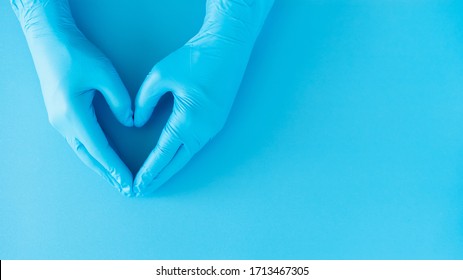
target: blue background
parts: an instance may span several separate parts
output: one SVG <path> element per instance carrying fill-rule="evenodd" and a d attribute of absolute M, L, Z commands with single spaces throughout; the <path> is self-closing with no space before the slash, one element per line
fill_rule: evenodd
<path fill-rule="evenodd" d="M 329 1 L 277 0 L 255 47 L 239 93 L 224 130 L 152 198 L 128 199 L 119 194 L 79 161 L 62 137 L 49 125 L 33 63 L 19 25 L 7 1 L 0 2 L 0 159 L 0 258 L 57 259 L 65 258 L 158 259 L 462 259 L 463 252 L 463 5 L 453 1 Z M 179 47 L 197 31 L 204 15 L 204 0 L 119 0 L 73 0 L 71 4 L 77 23 L 88 37 L 111 58 L 133 97 L 151 67 L 164 56 Z M 144 129 L 126 129 L 117 123 L 100 97 L 95 100 L 99 118 L 114 146 L 133 171 L 137 170 L 153 146 L 169 113 L 172 100 L 166 97 Z"/>

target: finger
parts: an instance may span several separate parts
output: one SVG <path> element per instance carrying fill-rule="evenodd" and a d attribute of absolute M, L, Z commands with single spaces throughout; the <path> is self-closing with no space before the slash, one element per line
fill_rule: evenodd
<path fill-rule="evenodd" d="M 120 122 L 124 125 L 129 127 L 133 127 L 133 112 L 131 108 L 131 100 L 127 90 L 116 71 L 114 69 L 110 69 L 100 78 L 102 79 L 98 81 L 99 85 L 97 89 L 101 92 L 113 113 L 118 120 Z"/>
<path fill-rule="evenodd" d="M 130 171 L 115 152 L 110 146 L 101 128 L 98 123 L 92 106 L 91 111 L 82 115 L 79 121 L 76 125 L 77 138 L 85 147 L 88 152 L 106 171 L 118 183 L 120 191 L 127 194 L 131 192 L 132 186 L 132 175 Z"/>
<path fill-rule="evenodd" d="M 159 73 L 153 70 L 147 77 L 140 88 L 135 100 L 135 107 L 134 124 L 136 127 L 140 127 L 144 125 L 149 119 L 153 111 L 159 100 L 165 93 L 169 91 L 160 77 Z"/>
<path fill-rule="evenodd" d="M 167 165 L 161 170 L 159 174 L 153 178 L 151 182 L 147 182 L 143 188 L 142 192 L 136 193 L 136 195 L 144 195 L 154 191 L 161 186 L 166 182 L 186 165 L 190 160 L 193 156 L 195 154 L 188 150 L 185 145 L 181 145 L 177 152 Z"/>
<path fill-rule="evenodd" d="M 157 144 L 153 150 L 145 161 L 143 165 L 140 169 L 134 181 L 134 193 L 140 193 L 144 191 L 145 186 L 149 184 L 153 180 L 154 180 L 163 169 L 172 160 L 182 144 L 181 140 L 176 136 L 177 134 L 173 130 L 172 125 L 173 113 L 167 123 L 160 136 Z"/>
<path fill-rule="evenodd" d="M 84 164 L 102 177 L 110 184 L 119 190 L 120 189 L 119 184 L 103 167 L 103 166 L 90 155 L 87 150 L 81 142 L 76 139 L 71 139 L 67 138 L 67 142 L 74 151 L 79 158 Z"/>

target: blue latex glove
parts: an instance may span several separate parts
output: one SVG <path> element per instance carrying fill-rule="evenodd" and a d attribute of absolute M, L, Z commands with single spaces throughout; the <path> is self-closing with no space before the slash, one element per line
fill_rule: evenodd
<path fill-rule="evenodd" d="M 132 179 L 132 174 L 111 147 L 97 121 L 92 103 L 95 93 L 99 92 L 103 95 L 117 119 L 126 126 L 133 126 L 133 114 L 131 108 L 131 101 L 127 91 L 111 63 L 98 48 L 91 44 L 77 28 L 71 15 L 67 0 L 11 0 L 11 4 L 21 24 L 29 46 L 39 78 L 44 99 L 50 122 L 66 139 L 69 144 L 81 160 L 88 166 L 106 179 L 112 185 L 126 195 L 131 195 Z"/>
<path fill-rule="evenodd" d="M 254 42 L 269 11 L 273 4 L 273 0 L 208 0 L 206 6 L 206 16 L 200 32 L 190 40 L 181 48 L 171 54 L 154 67 L 143 83 L 136 98 L 135 109 L 135 126 L 139 127 L 144 125 L 150 117 L 159 99 L 169 91 L 174 95 L 173 111 L 162 132 L 156 146 L 139 171 L 134 182 L 134 192 L 138 195 L 146 194 L 156 189 L 182 168 L 208 141 L 220 131 L 226 120 L 242 79 Z"/>

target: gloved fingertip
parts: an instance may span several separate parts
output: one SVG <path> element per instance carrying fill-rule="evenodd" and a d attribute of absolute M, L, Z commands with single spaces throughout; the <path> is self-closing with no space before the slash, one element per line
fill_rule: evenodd
<path fill-rule="evenodd" d="M 137 175 L 137 176 L 134 181 L 133 188 L 134 193 L 137 195 L 141 195 L 143 187 L 143 181 L 142 181 L 140 176 Z"/>
<path fill-rule="evenodd" d="M 144 124 L 144 123 L 134 120 L 134 126 L 138 128 L 142 127 Z"/>
<path fill-rule="evenodd" d="M 121 185 L 120 181 L 119 181 L 107 172 L 103 175 L 105 177 L 106 181 L 110 183 L 110 185 L 120 192 L 121 192 Z"/>
<path fill-rule="evenodd" d="M 135 197 L 135 194 L 131 191 L 121 191 L 122 194 L 126 197 L 132 198 L 130 197 Z"/>
<path fill-rule="evenodd" d="M 133 127 L 134 125 L 133 112 L 131 109 L 129 113 L 128 113 L 126 118 L 124 122 L 124 125 L 128 127 Z"/>
<path fill-rule="evenodd" d="M 121 184 L 120 191 L 125 194 L 126 194 L 126 195 L 131 193 L 132 191 L 132 187 L 128 185 L 124 184 L 122 186 Z"/>
<path fill-rule="evenodd" d="M 145 124 L 147 120 L 143 117 L 142 116 L 140 113 L 135 112 L 134 121 L 134 126 L 137 127 L 141 127 Z"/>

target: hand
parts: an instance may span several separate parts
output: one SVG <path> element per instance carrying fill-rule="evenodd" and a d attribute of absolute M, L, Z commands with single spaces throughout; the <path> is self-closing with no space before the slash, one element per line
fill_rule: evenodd
<path fill-rule="evenodd" d="M 126 126 L 133 126 L 133 114 L 131 110 L 131 102 L 127 91 L 109 60 L 92 44 L 85 37 L 74 25 L 66 2 L 60 1 L 12 1 L 13 7 L 21 23 L 31 51 L 39 78 L 50 123 L 62 134 L 80 159 L 88 166 L 103 177 L 112 185 L 124 194 L 131 195 L 132 179 L 132 174 L 111 147 L 97 121 L 92 103 L 95 93 L 100 92 L 105 98 L 117 119 Z"/>
<path fill-rule="evenodd" d="M 235 43 L 225 42 L 216 37 L 201 36 L 194 38 L 184 46 L 167 57 L 154 67 L 143 83 L 136 98 L 134 124 L 138 127 L 143 126 L 150 117 L 158 101 L 164 94 L 171 92 L 174 97 L 173 111 L 162 132 L 156 146 L 147 159 L 136 176 L 134 183 L 134 192 L 138 195 L 146 194 L 156 189 L 182 168 L 210 139 L 220 131 L 226 120 L 241 81 L 248 58 L 248 51 L 236 46 Z"/>
<path fill-rule="evenodd" d="M 92 103 L 95 93 L 99 92 L 103 95 L 117 119 L 124 125 L 129 127 L 133 126 L 133 114 L 131 110 L 131 102 L 128 93 L 111 63 L 101 52 L 84 38 L 85 37 L 75 38 L 72 44 L 65 47 L 52 48 L 53 52 L 48 54 L 46 59 L 48 64 L 46 74 L 39 75 L 43 90 L 43 94 L 50 122 L 65 138 L 77 155 L 85 164 L 104 178 L 119 191 L 126 195 L 131 195 L 132 175 L 130 171 L 110 146 L 96 118 Z"/>
<path fill-rule="evenodd" d="M 202 28 L 189 42 L 156 65 L 144 81 L 136 97 L 134 122 L 137 127 L 143 126 L 150 117 L 156 104 L 163 95 L 170 92 L 174 97 L 173 111 L 164 128 L 154 149 L 143 164 L 134 181 L 134 194 L 141 195 L 151 192 L 160 186 L 183 167 L 206 143 L 220 131 L 226 120 L 239 87 L 255 40 L 267 15 L 275 0 L 208 0 L 206 4 L 206 14 Z"/>

